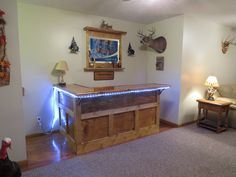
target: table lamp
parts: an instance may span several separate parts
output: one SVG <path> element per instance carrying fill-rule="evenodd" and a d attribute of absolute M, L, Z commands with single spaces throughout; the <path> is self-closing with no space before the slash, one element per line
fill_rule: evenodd
<path fill-rule="evenodd" d="M 66 61 L 64 60 L 62 60 L 58 62 L 55 67 L 55 70 L 58 71 L 59 75 L 59 81 L 58 85 L 63 86 L 67 85 L 66 84 L 66 81 L 65 83 L 63 77 L 65 74 L 67 70 L 68 72 L 68 66 Z"/>
<path fill-rule="evenodd" d="M 204 85 L 208 87 L 207 91 L 208 93 L 208 98 L 206 99 L 214 101 L 214 97 L 213 96 L 216 91 L 216 88 L 220 86 L 219 85 L 216 77 L 214 76 L 209 76 L 206 80 Z"/>

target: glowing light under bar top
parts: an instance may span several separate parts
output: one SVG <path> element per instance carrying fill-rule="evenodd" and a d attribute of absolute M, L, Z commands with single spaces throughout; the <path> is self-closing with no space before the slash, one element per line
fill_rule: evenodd
<path fill-rule="evenodd" d="M 132 90 L 122 91 L 114 92 L 98 93 L 87 94 L 81 95 L 77 95 L 69 92 L 65 90 L 61 89 L 57 87 L 55 87 L 53 88 L 68 95 L 72 96 L 73 98 L 82 99 L 93 98 L 105 96 L 111 96 L 127 94 L 138 93 L 150 92 L 157 91 L 161 91 L 171 88 L 168 86 L 163 86 L 165 87 L 153 88 L 142 89 Z"/>

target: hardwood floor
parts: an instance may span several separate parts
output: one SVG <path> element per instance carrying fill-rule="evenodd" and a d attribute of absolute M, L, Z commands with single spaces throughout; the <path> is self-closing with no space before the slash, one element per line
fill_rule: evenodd
<path fill-rule="evenodd" d="M 34 168 L 50 164 L 50 163 L 57 162 L 62 160 L 71 158 L 75 156 L 77 156 L 76 155 L 69 146 L 66 139 L 59 133 L 52 133 L 54 134 L 31 137 L 26 139 L 27 147 L 27 149 L 28 167 L 23 167 L 21 171 L 25 171 Z M 173 126 L 166 124 L 162 122 L 160 125 L 160 132 L 161 132 L 172 129 L 174 127 Z"/>

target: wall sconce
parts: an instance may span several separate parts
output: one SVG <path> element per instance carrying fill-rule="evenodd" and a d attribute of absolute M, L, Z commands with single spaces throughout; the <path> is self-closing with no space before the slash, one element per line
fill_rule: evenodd
<path fill-rule="evenodd" d="M 209 76 L 206 80 L 204 85 L 208 87 L 207 91 L 208 93 L 208 98 L 206 99 L 214 101 L 214 97 L 213 96 L 216 91 L 216 88 L 220 86 L 219 85 L 216 77 L 214 76 Z"/>
<path fill-rule="evenodd" d="M 59 75 L 59 81 L 58 85 L 63 86 L 67 85 L 66 84 L 66 83 L 63 78 L 64 74 L 65 76 L 66 71 L 68 71 L 68 66 L 66 61 L 64 60 L 62 60 L 58 62 L 55 67 L 55 70 L 58 71 Z"/>

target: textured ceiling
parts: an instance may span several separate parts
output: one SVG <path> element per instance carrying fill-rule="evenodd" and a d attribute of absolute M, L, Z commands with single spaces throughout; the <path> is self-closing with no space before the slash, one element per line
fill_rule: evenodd
<path fill-rule="evenodd" d="M 236 28 L 236 0 L 18 0 L 19 2 L 23 2 L 30 3 L 47 6 L 68 10 L 83 12 L 100 16 L 103 16 L 121 19 L 140 23 L 147 24 L 171 17 L 176 15 L 185 14 L 197 16 L 205 18 L 216 22 L 222 24 Z"/>

